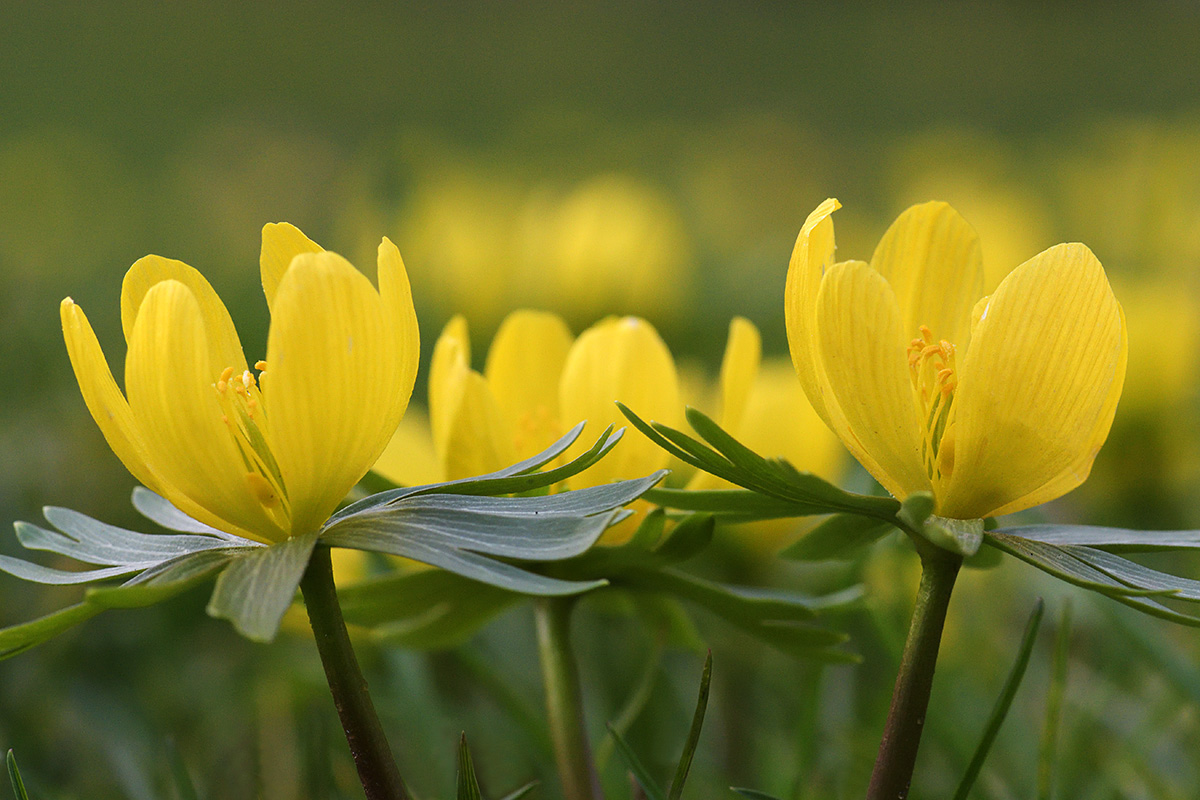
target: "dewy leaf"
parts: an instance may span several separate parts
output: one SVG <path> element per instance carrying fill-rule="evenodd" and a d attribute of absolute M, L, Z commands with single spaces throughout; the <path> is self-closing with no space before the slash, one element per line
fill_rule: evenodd
<path fill-rule="evenodd" d="M 273 640 L 285 612 L 293 600 L 319 534 L 315 533 L 294 537 L 268 547 L 251 551 L 228 566 L 219 576 L 207 610 L 212 617 L 229 619 L 237 630 L 251 640 L 265 642 Z"/>

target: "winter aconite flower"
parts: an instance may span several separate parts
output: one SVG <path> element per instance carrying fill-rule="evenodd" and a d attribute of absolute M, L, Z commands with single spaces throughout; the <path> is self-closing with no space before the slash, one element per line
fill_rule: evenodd
<path fill-rule="evenodd" d="M 378 249 L 378 288 L 341 256 L 323 250 L 290 224 L 264 226 L 260 264 L 263 287 L 272 317 L 265 359 L 249 367 L 230 315 L 208 282 L 189 265 L 157 256 L 143 257 L 130 268 L 122 285 L 121 316 L 128 351 L 125 361 L 125 394 L 118 388 L 83 310 L 68 297 L 60 306 L 66 346 L 86 404 L 115 453 L 138 480 L 192 517 L 227 532 L 269 542 L 317 530 L 384 448 L 403 414 L 413 387 L 418 357 L 418 329 L 407 276 L 397 247 L 385 238 Z"/>
<path fill-rule="evenodd" d="M 1055 498 L 1083 483 L 1110 428 L 1124 380 L 1128 344 L 1123 313 L 1094 254 L 1080 243 L 1052 247 L 1012 270 L 990 297 L 983 297 L 982 252 L 975 232 L 948 204 L 928 203 L 909 208 L 887 231 L 869 263 L 858 261 L 834 262 L 833 212 L 840 204 L 830 198 L 810 214 L 799 235 L 789 267 L 785 302 L 788 338 L 794 365 L 813 406 L 856 458 L 895 497 L 931 491 L 939 516 L 970 519 L 1014 512 Z"/>

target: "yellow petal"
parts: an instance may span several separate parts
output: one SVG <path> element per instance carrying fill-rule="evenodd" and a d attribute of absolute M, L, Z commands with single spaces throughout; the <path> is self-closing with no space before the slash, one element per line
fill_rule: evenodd
<path fill-rule="evenodd" d="M 97 339 L 83 310 L 68 297 L 60 304 L 60 316 L 68 354 L 86 405 L 112 450 L 139 483 L 162 495 L 161 484 L 148 467 L 145 447 L 125 397 L 116 384 Z"/>
<path fill-rule="evenodd" d="M 197 505 L 227 522 L 218 526 L 228 530 L 230 524 L 263 540 L 283 538 L 283 532 L 274 524 L 247 488 L 245 466 L 225 423 L 213 384 L 214 372 L 202 308 L 191 288 L 173 279 L 156 283 L 145 295 L 132 330 L 126 364 L 126 384 L 130 407 L 165 496 L 188 514 Z"/>
<path fill-rule="evenodd" d="M 167 280 L 175 280 L 188 287 L 200 307 L 210 349 L 210 358 L 217 371 L 208 379 L 213 382 L 224 368 L 232 367 L 237 375 L 246 370 L 246 361 L 236 329 L 222 301 L 205 278 L 196 270 L 183 262 L 149 254 L 135 262 L 126 274 L 122 285 L 121 306 L 122 324 L 126 340 L 130 342 L 136 318 L 147 292 L 157 283 Z"/>
<path fill-rule="evenodd" d="M 740 424 L 758 372 L 761 358 L 761 336 L 753 323 L 742 317 L 735 317 L 731 321 L 720 373 L 722 401 L 721 419 L 722 427 L 729 431 L 736 430 Z"/>
<path fill-rule="evenodd" d="M 289 223 L 269 223 L 263 226 L 260 259 L 260 269 L 261 279 L 268 306 L 273 312 L 275 297 L 280 283 L 293 258 L 302 253 L 316 253 L 323 252 L 323 248 L 311 240 L 297 228 Z"/>
<path fill-rule="evenodd" d="M 921 453 L 921 424 L 908 371 L 906 349 L 899 305 L 887 281 L 865 262 L 853 261 L 836 264 L 826 273 L 819 292 L 816 314 L 816 337 L 831 399 L 827 406 L 833 428 L 847 448 L 888 491 L 901 498 L 913 492 L 931 489 Z"/>
<path fill-rule="evenodd" d="M 513 450 L 518 460 L 535 455 L 557 440 L 564 433 L 559 411 L 558 388 L 562 372 L 573 338 L 565 322 L 557 314 L 531 310 L 518 310 L 508 315 L 499 328 L 488 352 L 484 375 L 513 438 Z"/>
<path fill-rule="evenodd" d="M 929 202 L 913 206 L 901 214 L 889 228 L 876 248 L 870 264 L 888 281 L 895 293 L 901 310 L 903 331 L 908 338 L 919 337 L 918 328 L 923 325 L 932 329 L 935 340 L 944 339 L 960 345 L 966 344 L 972 306 L 983 293 L 983 266 L 978 234 L 951 206 L 943 202 Z"/>
<path fill-rule="evenodd" d="M 436 342 L 431 360 L 428 382 L 428 398 L 430 421 L 435 449 L 440 453 L 447 453 L 450 427 L 461 381 L 460 370 L 469 369 L 470 355 L 470 346 L 466 320 L 460 315 L 456 315 L 447 324 Z"/>
<path fill-rule="evenodd" d="M 1014 270 L 999 286 L 981 316 L 960 369 L 959 383 L 948 435 L 953 435 L 953 465 L 945 491 L 940 493 L 938 514 L 972 519 L 1014 511 L 1054 498 L 1083 482 L 1108 431 L 1123 382 L 1128 344 L 1123 317 L 1100 263 L 1084 245 L 1068 244 L 1052 247 Z"/>
<path fill-rule="evenodd" d="M 677 375 L 671 354 L 652 326 L 640 317 L 607 318 L 586 331 L 577 339 L 568 356 L 560 387 L 560 400 L 564 424 L 568 427 L 586 419 L 588 425 L 569 455 L 577 453 L 591 444 L 609 424 L 627 428 L 623 438 L 609 455 L 570 482 L 573 487 L 597 485 L 617 480 L 641 477 L 667 465 L 668 454 L 629 425 L 615 404 L 619 399 L 645 420 L 660 421 L 678 428 L 682 414 Z"/>
<path fill-rule="evenodd" d="M 293 535 L 316 530 L 373 462 L 386 441 L 380 442 L 381 421 L 393 414 L 396 393 L 401 391 L 402 365 L 397 362 L 379 296 L 369 280 L 338 254 L 324 252 L 300 254 L 293 259 L 276 292 L 267 349 L 268 368 L 261 379 L 269 442 L 281 472 L 290 502 Z"/>
<path fill-rule="evenodd" d="M 738 431 L 739 438 L 749 447 L 764 456 L 784 458 L 799 470 L 810 472 L 836 483 L 841 477 L 845 452 L 838 438 L 823 422 L 812 408 L 795 378 L 792 366 L 781 359 L 765 361 L 760 370 Z"/>
<path fill-rule="evenodd" d="M 389 413 L 381 419 L 380 430 L 377 437 L 381 453 L 393 434 L 408 405 L 418 369 L 420 350 L 419 329 L 408 277 L 398 248 L 385 236 L 377 250 L 377 273 L 380 301 L 385 323 L 390 333 L 389 348 L 397 370 L 396 390 Z"/>
<path fill-rule="evenodd" d="M 791 357 L 801 384 L 813 407 L 827 424 L 831 424 L 823 391 L 824 380 L 818 373 L 820 366 L 815 344 L 815 318 L 818 292 L 825 270 L 834 263 L 834 230 L 831 214 L 841 206 L 835 198 L 828 198 L 810 214 L 802 227 L 790 259 L 785 290 L 785 320 Z"/>
<path fill-rule="evenodd" d="M 496 471 L 517 461 L 513 449 L 511 433 L 501 415 L 500 410 L 483 376 L 459 363 L 447 382 L 449 411 L 444 448 L 439 453 L 445 480 L 454 480 Z"/>

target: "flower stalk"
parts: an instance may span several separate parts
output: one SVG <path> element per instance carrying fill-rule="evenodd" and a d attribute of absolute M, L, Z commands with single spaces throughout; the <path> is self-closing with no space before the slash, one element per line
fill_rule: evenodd
<path fill-rule="evenodd" d="M 547 712 L 557 767 L 566 800 L 604 800 L 598 776 L 593 763 L 588 742 L 578 670 L 570 648 L 569 636 L 570 616 L 575 597 L 544 597 L 534 602 L 536 632 L 546 698 Z"/>
<path fill-rule="evenodd" d="M 407 800 L 408 796 L 352 647 L 338 601 L 333 577 L 330 548 L 319 544 L 315 548 L 300 586 L 331 693 L 351 751 L 367 800 Z"/>
<path fill-rule="evenodd" d="M 922 574 L 912 619 L 893 693 L 891 704 L 867 793 L 867 800 L 904 800 L 908 794 L 925 720 L 944 623 L 953 587 L 962 562 L 961 556 L 913 538 L 921 555 Z"/>

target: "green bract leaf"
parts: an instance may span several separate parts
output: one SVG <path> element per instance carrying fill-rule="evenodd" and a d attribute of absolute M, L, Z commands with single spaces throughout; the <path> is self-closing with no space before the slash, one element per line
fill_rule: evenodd
<path fill-rule="evenodd" d="M 284 613 L 292 603 L 318 537 L 318 533 L 294 537 L 273 545 L 248 552 L 231 563 L 219 576 L 207 609 L 210 616 L 228 619 L 238 631 L 251 640 L 263 642 L 271 641 L 277 632 Z"/>
<path fill-rule="evenodd" d="M 996 532 L 1054 545 L 1077 545 L 1102 548 L 1116 552 L 1142 552 L 1160 550 L 1191 549 L 1200 548 L 1200 530 L 1149 531 L 1076 525 L 1051 525 L 1047 524 L 1000 529 Z"/>
<path fill-rule="evenodd" d="M 16 800 L 29 800 L 28 795 L 26 790 L 18 768 L 13 750 L 9 749 L 7 753 L 6 762 L 10 780 Z"/>
<path fill-rule="evenodd" d="M 719 515 L 724 519 L 735 522 L 785 518 L 827 513 L 820 505 L 802 504 L 765 495 L 756 491 L 742 489 L 693 491 L 684 489 L 656 488 L 645 493 L 645 499 L 662 506 L 686 511 L 701 512 Z"/>
<path fill-rule="evenodd" d="M 610 425 L 590 448 L 572 461 L 559 467 L 542 472 L 534 471 L 560 456 L 575 441 L 584 428 L 585 422 L 581 422 L 546 450 L 526 460 L 489 474 L 447 482 L 411 487 L 400 487 L 378 493 L 346 506 L 331 517 L 327 524 L 331 525 L 343 518 L 383 504 L 391 503 L 407 497 L 428 494 L 483 495 L 493 496 L 525 493 L 544 488 L 579 473 L 596 462 L 611 450 L 622 437 L 623 429 L 614 432 Z"/>
<path fill-rule="evenodd" d="M 781 552 L 779 556 L 789 559 L 815 561 L 846 558 L 855 550 L 868 546 L 896 529 L 892 524 L 872 518 L 853 514 L 838 514 L 832 516 L 807 533 L 798 541 Z"/>
<path fill-rule="evenodd" d="M 800 472 L 784 460 L 763 458 L 740 443 L 704 414 L 692 408 L 687 409 L 687 419 L 692 426 L 709 444 L 703 443 L 681 432 L 660 423 L 646 423 L 624 405 L 617 403 L 622 412 L 635 427 L 669 452 L 688 463 L 735 484 L 779 500 L 794 504 L 794 516 L 840 512 L 849 512 L 890 520 L 900 507 L 895 499 L 848 493 L 810 473 Z M 748 503 L 745 498 L 729 498 L 734 514 L 738 503 Z M 700 502 L 711 502 L 719 499 L 706 492 L 710 496 Z"/>

